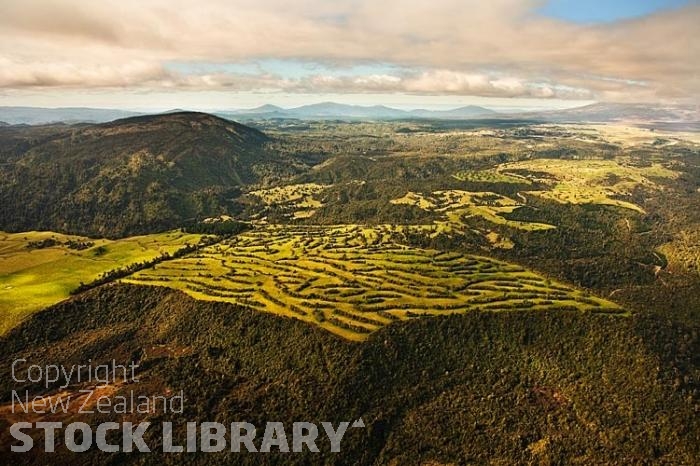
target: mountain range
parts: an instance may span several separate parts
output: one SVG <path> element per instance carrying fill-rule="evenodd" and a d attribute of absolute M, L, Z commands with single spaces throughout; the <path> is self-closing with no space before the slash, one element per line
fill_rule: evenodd
<path fill-rule="evenodd" d="M 544 120 L 550 122 L 614 122 L 618 121 L 627 122 L 673 122 L 700 123 L 700 115 L 698 106 L 688 105 L 657 105 L 626 103 L 596 103 L 585 106 L 553 111 L 542 111 L 523 114 L 532 118 Z"/>
<path fill-rule="evenodd" d="M 381 105 L 369 106 L 349 105 L 330 102 L 325 102 L 287 109 L 271 105 L 265 105 L 256 108 L 231 112 L 219 113 L 223 116 L 236 118 L 245 120 L 250 119 L 290 118 L 301 119 L 359 119 L 382 120 L 421 118 L 438 119 L 460 119 L 479 118 L 495 116 L 498 112 L 477 106 L 467 106 L 444 111 L 419 109 L 407 111 Z"/>
<path fill-rule="evenodd" d="M 697 106 L 687 105 L 660 105 L 617 103 L 598 103 L 569 109 L 503 113 L 482 107 L 472 105 L 446 110 L 429 110 L 425 109 L 403 110 L 382 105 L 366 106 L 341 104 L 332 102 L 324 102 L 287 109 L 269 104 L 249 109 L 225 110 L 212 111 L 212 114 L 230 120 L 241 121 L 283 119 L 314 120 L 416 120 L 424 119 L 441 120 L 498 119 L 511 120 L 520 119 L 558 123 L 601 122 L 614 122 L 618 121 L 640 123 L 682 123 L 689 129 L 700 127 L 700 115 Z M 111 109 L 77 108 L 0 107 L 0 121 L 9 124 L 27 124 L 32 125 L 58 123 L 102 123 L 122 118 L 145 115 L 145 113 Z M 176 113 L 186 111 L 181 109 L 162 112 L 163 114 Z"/>
<path fill-rule="evenodd" d="M 108 109 L 77 107 L 55 108 L 25 107 L 4 106 L 0 108 L 0 121 L 9 124 L 23 124 L 32 125 L 56 123 L 79 123 L 83 122 L 96 123 L 106 122 L 138 115 L 141 113 L 114 109 Z"/>

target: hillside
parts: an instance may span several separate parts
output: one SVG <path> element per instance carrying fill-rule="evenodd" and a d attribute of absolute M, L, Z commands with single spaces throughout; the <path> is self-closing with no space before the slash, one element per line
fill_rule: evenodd
<path fill-rule="evenodd" d="M 55 394 L 59 387 L 11 383 L 10 362 L 19 357 L 38 365 L 84 363 L 87 353 L 97 365 L 116 359 L 117 363 L 139 362 L 138 383 L 106 387 L 111 395 L 185 393 L 184 414 L 70 414 L 36 416 L 36 420 L 101 422 L 150 420 L 152 424 L 144 439 L 154 452 L 148 455 L 120 455 L 119 464 L 182 464 L 182 455 L 161 454 L 161 421 L 174 421 L 176 444 L 184 444 L 184 421 L 248 422 L 261 426 L 271 419 L 289 424 L 300 419 L 311 422 L 364 420 L 365 429 L 348 429 L 339 455 L 330 453 L 327 441 L 319 439 L 320 453 L 288 455 L 231 453 L 187 455 L 188 464 L 236 463 L 241 464 L 448 464 L 452 463 L 553 464 L 574 458 L 585 464 L 633 464 L 652 459 L 670 464 L 690 464 L 700 455 L 697 378 L 700 373 L 698 328 L 668 323 L 665 319 L 640 315 L 622 319 L 571 312 L 472 313 L 436 319 L 418 319 L 385 327 L 362 344 L 352 344 L 296 320 L 280 318 L 223 303 L 198 302 L 176 291 L 120 285 L 100 288 L 41 312 L 0 339 L 0 404 L 0 423 L 3 435 L 8 437 L 7 423 L 22 421 L 22 415 L 7 412 L 11 389 L 46 395 Z M 94 450 L 71 457 L 62 445 L 51 457 L 52 464 L 97 464 L 113 459 Z M 0 457 L 15 464 L 37 464 L 41 448 L 24 455 L 5 456 L 11 439 L 2 437 Z M 75 395 L 88 384 L 70 386 Z M 111 443 L 119 443 L 121 432 L 115 432 Z"/>
<path fill-rule="evenodd" d="M 274 181 L 295 172 L 294 162 L 289 158 L 282 159 L 265 148 L 268 137 L 254 129 L 206 114 L 183 112 L 164 115 L 135 117 L 97 125 L 35 127 L 25 128 L 10 127 L 0 130 L 0 231 L 48 230 L 94 236 L 115 237 L 163 230 L 179 226 L 185 219 L 223 214 L 231 210 L 230 204 L 241 186 L 259 182 Z"/>

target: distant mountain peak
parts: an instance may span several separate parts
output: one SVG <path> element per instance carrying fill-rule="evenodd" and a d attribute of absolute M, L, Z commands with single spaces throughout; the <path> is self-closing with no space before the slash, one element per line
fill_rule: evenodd
<path fill-rule="evenodd" d="M 248 110 L 245 111 L 248 112 L 252 112 L 250 113 L 256 112 L 260 113 L 269 112 L 276 112 L 283 111 L 285 110 L 281 107 L 275 105 L 269 104 L 265 104 L 258 107 Z"/>
<path fill-rule="evenodd" d="M 179 113 L 188 112 L 188 110 L 180 108 L 174 108 L 176 109 L 171 109 L 166 111 L 160 112 L 158 113 L 161 114 L 166 114 Z"/>

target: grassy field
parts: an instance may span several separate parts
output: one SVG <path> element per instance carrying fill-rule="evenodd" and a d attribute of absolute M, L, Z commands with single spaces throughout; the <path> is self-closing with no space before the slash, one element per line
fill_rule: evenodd
<path fill-rule="evenodd" d="M 471 171 L 463 171 L 456 173 L 453 177 L 461 181 L 466 181 L 482 183 L 496 183 L 519 184 L 531 184 L 531 181 L 524 177 L 501 173 L 495 170 L 475 170 Z"/>
<path fill-rule="evenodd" d="M 612 205 L 645 213 L 641 207 L 623 198 L 630 196 L 634 188 L 641 187 L 651 190 L 663 189 L 654 179 L 672 179 L 678 176 L 677 172 L 665 168 L 659 164 L 652 164 L 646 167 L 628 165 L 612 160 L 575 160 L 553 159 L 538 159 L 527 161 L 503 164 L 498 169 L 501 174 L 515 172 L 532 180 L 549 185 L 549 190 L 529 191 L 533 194 L 563 203 Z"/>
<path fill-rule="evenodd" d="M 174 232 L 133 237 L 114 241 L 98 240 L 49 232 L 26 232 L 12 234 L 0 233 L 0 317 L 0 334 L 16 325 L 29 314 L 67 298 L 70 292 L 82 282 L 90 282 L 104 272 L 127 265 L 152 259 L 165 252 L 172 253 L 187 243 L 197 243 L 201 236 Z M 31 248 L 29 243 L 51 240 L 57 243 L 49 247 Z M 85 249 L 69 248 L 68 241 L 82 244 Z"/>
<path fill-rule="evenodd" d="M 329 186 L 312 183 L 304 183 L 277 187 L 249 192 L 248 195 L 260 200 L 265 206 L 275 206 L 280 207 L 288 211 L 290 216 L 294 218 L 307 218 L 312 216 L 318 208 L 324 205 L 314 197 L 329 187 Z"/>
<path fill-rule="evenodd" d="M 350 340 L 362 341 L 372 332 L 394 321 L 428 315 L 433 316 L 481 310 L 500 311 L 576 309 L 583 311 L 622 313 L 621 309 L 614 304 L 544 278 L 521 267 L 488 258 L 407 247 L 391 241 L 395 226 L 370 227 L 350 226 L 327 227 L 313 226 L 270 226 L 251 231 L 201 250 L 193 255 L 159 264 L 153 268 L 140 271 L 121 281 L 135 284 L 163 286 L 179 289 L 198 299 L 238 303 L 260 310 L 304 320 Z"/>
<path fill-rule="evenodd" d="M 445 221 L 436 222 L 442 226 L 442 231 L 453 229 L 459 231 L 464 227 L 465 219 L 472 217 L 480 217 L 493 223 L 529 231 L 543 230 L 555 228 L 551 225 L 540 223 L 518 221 L 505 219 L 502 214 L 511 213 L 524 204 L 508 197 L 492 192 L 476 192 L 457 190 L 445 190 L 425 194 L 408 192 L 405 196 L 389 201 L 394 204 L 400 204 L 413 205 L 425 210 L 439 212 L 443 214 Z"/>

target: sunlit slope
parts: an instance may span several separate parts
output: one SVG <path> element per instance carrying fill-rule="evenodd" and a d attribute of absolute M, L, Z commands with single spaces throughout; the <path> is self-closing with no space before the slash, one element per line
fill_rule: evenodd
<path fill-rule="evenodd" d="M 95 279 L 102 273 L 132 264 L 151 260 L 164 253 L 172 253 L 187 243 L 197 243 L 201 236 L 176 232 L 139 236 L 113 241 L 92 239 L 49 232 L 26 232 L 13 234 L 0 233 L 0 334 L 13 327 L 29 314 L 65 299 L 81 282 L 87 283 Z"/>
<path fill-rule="evenodd" d="M 500 311 L 576 309 L 591 312 L 623 312 L 617 305 L 547 279 L 521 267 L 484 257 L 463 255 L 400 245 L 390 240 L 394 226 L 372 228 L 356 226 L 325 227 L 307 226 L 267 226 L 202 249 L 197 253 L 140 271 L 123 281 L 128 283 L 164 286 L 181 290 L 198 299 L 237 303 L 265 311 L 301 319 L 351 340 L 363 341 L 372 332 L 395 321 L 422 316 L 436 316 L 480 310 Z"/>
<path fill-rule="evenodd" d="M 499 165 L 498 171 L 503 176 L 508 176 L 509 172 L 517 173 L 530 181 L 535 181 L 545 184 L 549 189 L 529 193 L 564 203 L 612 205 L 645 213 L 641 207 L 628 200 L 636 188 L 653 192 L 663 188 L 656 180 L 672 180 L 678 176 L 678 172 L 669 169 L 657 163 L 641 166 L 630 165 L 611 160 L 582 160 L 539 159 Z"/>
<path fill-rule="evenodd" d="M 503 195 L 491 192 L 473 192 L 458 190 L 433 191 L 430 195 L 409 192 L 403 197 L 391 200 L 391 204 L 403 204 L 415 206 L 427 211 L 440 212 L 445 220 L 434 222 L 445 231 L 458 230 L 464 226 L 464 220 L 473 217 L 480 217 L 492 223 L 528 231 L 548 230 L 556 227 L 552 225 L 533 222 L 525 222 L 510 220 L 503 216 L 509 214 L 521 207 L 523 204 Z"/>

